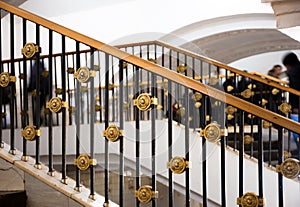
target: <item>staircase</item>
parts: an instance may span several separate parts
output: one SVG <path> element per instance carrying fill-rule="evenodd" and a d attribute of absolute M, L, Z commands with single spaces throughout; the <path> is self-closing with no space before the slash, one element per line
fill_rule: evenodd
<path fill-rule="evenodd" d="M 129 177 L 133 181 L 130 185 L 133 205 L 177 206 L 177 193 L 183 196 L 185 206 L 199 205 L 208 206 L 264 206 L 264 202 L 271 206 L 297 206 L 300 202 L 297 195 L 299 160 L 290 158 L 284 159 L 285 137 L 284 129 L 296 133 L 300 133 L 300 124 L 293 121 L 280 114 L 269 111 L 263 106 L 262 97 L 270 88 L 254 92 L 260 97 L 260 104 L 255 104 L 251 90 L 249 98 L 241 97 L 241 91 L 237 91 L 237 75 L 246 76 L 251 79 L 252 86 L 268 82 L 270 87 L 276 87 L 282 94 L 286 87 L 209 60 L 196 60 L 184 55 L 184 60 L 191 61 L 193 68 L 200 68 L 200 77 L 186 70 L 185 65 L 179 64 L 181 55 L 177 52 L 173 61 L 172 54 L 175 48 L 161 54 L 155 53 L 152 61 L 148 55 L 145 61 L 141 52 L 138 57 L 63 27 L 1 1 L 0 8 L 10 13 L 1 22 L 4 28 L 9 28 L 8 32 L 1 31 L 0 40 L 9 39 L 9 47 L 1 46 L 1 98 L 6 88 L 10 91 L 9 104 L 1 108 L 4 112 L 0 130 L 1 158 L 50 186 L 65 196 L 69 206 L 118 206 L 126 206 L 127 199 L 125 189 Z M 37 70 L 35 92 L 30 94 L 28 90 L 28 76 L 34 72 L 34 61 L 39 69 L 43 64 L 47 70 Z M 266 135 L 276 134 L 276 144 L 269 143 L 266 153 L 264 141 L 266 129 L 272 130 L 271 123 L 278 129 Z M 230 77 L 234 77 L 232 89 L 220 90 L 221 83 Z M 160 203 L 164 194 L 157 192 L 159 184 L 163 184 L 167 192 L 164 203 Z M 246 131 L 244 115 L 251 114 L 250 132 Z M 250 148 L 244 145 L 249 134 L 255 139 Z M 112 202 L 111 188 L 116 188 L 118 195 L 115 199 L 116 204 Z M 95 189 L 100 181 L 103 190 L 100 196 Z M 72 165 L 75 170 L 70 180 L 68 168 Z M 231 127 L 227 115 L 232 115 L 235 124 Z M 278 155 L 273 159 L 263 159 L 274 152 Z M 81 186 L 88 176 L 88 188 Z M 50 94 L 43 96 L 47 87 L 49 87 Z M 113 185 L 112 177 L 118 180 L 117 185 Z M 228 106 L 234 107 L 233 113 L 229 112 Z M 103 177 L 98 181 L 99 169 Z M 170 70 L 175 65 L 177 72 Z M 168 68 L 164 59 L 168 57 Z M 283 189 L 294 193 L 286 194 Z M 250 156 L 244 155 L 249 150 Z M 215 73 L 224 70 L 223 74 Z M 276 188 L 268 184 L 276 184 Z M 299 93 L 291 90 L 287 92 Z"/>

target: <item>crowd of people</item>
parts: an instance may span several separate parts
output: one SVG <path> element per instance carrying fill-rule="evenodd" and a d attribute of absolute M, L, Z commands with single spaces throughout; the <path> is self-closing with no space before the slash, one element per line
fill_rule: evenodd
<path fill-rule="evenodd" d="M 264 86 L 258 82 L 254 83 L 249 81 L 247 77 L 242 76 L 237 80 L 235 76 L 229 75 L 227 79 L 222 83 L 223 89 L 226 93 L 230 93 L 243 99 L 250 101 L 255 104 L 262 105 L 262 98 L 267 100 L 265 107 L 270 110 L 276 113 L 281 113 L 278 109 L 279 105 L 284 101 L 288 102 L 292 106 L 292 111 L 288 117 L 298 122 L 299 104 L 299 97 L 296 95 L 290 93 L 288 100 L 284 100 L 287 98 L 281 94 L 283 93 L 272 93 L 272 87 Z M 283 67 L 278 64 L 273 66 L 270 70 L 266 71 L 267 75 L 268 75 L 274 78 L 280 79 L 280 76 L 284 73 L 287 75 L 290 88 L 300 91 L 300 62 L 296 54 L 292 52 L 285 54 L 282 60 L 282 63 L 286 69 L 283 73 Z M 184 106 L 181 106 L 177 101 L 173 105 L 172 110 L 173 120 L 179 123 L 183 123 L 184 118 L 183 114 Z M 198 111 L 194 109 L 195 101 L 189 96 L 190 110 L 190 119 L 193 120 L 193 118 Z M 251 89 L 254 94 L 253 94 L 251 98 L 246 98 L 241 95 L 244 90 Z M 249 123 L 255 124 L 255 118 L 253 119 L 249 118 L 248 114 L 245 114 L 245 123 L 251 124 Z M 298 150 L 299 148 L 299 141 L 298 134 L 292 132 L 292 135 L 296 143 Z M 190 123 L 190 127 L 197 127 L 199 123 L 195 124 L 192 120 Z M 228 120 L 228 124 L 234 124 L 235 120 Z M 276 129 L 277 127 L 275 124 L 274 126 Z"/>

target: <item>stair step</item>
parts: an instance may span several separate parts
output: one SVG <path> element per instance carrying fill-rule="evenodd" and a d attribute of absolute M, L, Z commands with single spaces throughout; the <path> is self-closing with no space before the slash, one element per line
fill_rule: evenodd
<path fill-rule="evenodd" d="M 18 207 L 26 207 L 27 198 L 26 191 L 16 192 L 4 191 L 6 192 L 0 192 L 0 202 L 1 206 Z"/>

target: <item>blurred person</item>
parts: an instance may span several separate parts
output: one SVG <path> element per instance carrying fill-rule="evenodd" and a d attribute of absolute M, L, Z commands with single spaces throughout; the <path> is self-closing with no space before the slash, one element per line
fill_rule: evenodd
<path fill-rule="evenodd" d="M 287 71 L 287 75 L 289 79 L 289 86 L 294 89 L 300 91 L 300 62 L 296 54 L 291 52 L 284 56 L 282 62 L 285 67 L 286 67 Z M 299 104 L 299 98 L 298 96 L 293 94 L 289 94 L 289 102 L 291 105 L 292 109 L 292 113 L 290 116 L 293 120 L 298 122 Z M 299 146 L 298 135 L 299 134 L 293 133 L 293 137 L 297 145 L 298 150 L 299 150 Z"/>
<path fill-rule="evenodd" d="M 296 54 L 294 53 L 289 53 L 285 55 L 282 61 L 287 70 L 287 75 L 289 79 L 289 87 L 294 89 L 300 91 L 300 62 Z M 296 113 L 297 115 L 299 108 L 299 98 L 298 96 L 293 94 L 289 94 L 289 101 L 292 107 L 292 113 Z"/>
<path fill-rule="evenodd" d="M 268 71 L 268 75 L 276 78 L 280 78 L 279 77 L 282 72 L 282 66 L 280 65 L 274 65 L 273 68 Z"/>
<path fill-rule="evenodd" d="M 42 109 L 46 107 L 46 102 L 47 98 L 50 93 L 50 89 L 49 82 L 50 81 L 48 73 L 47 74 L 46 69 L 43 62 L 41 60 L 38 65 L 35 59 L 32 66 L 30 77 L 29 79 L 29 83 L 28 92 L 29 92 L 37 94 L 36 88 L 37 82 L 37 67 L 39 67 L 40 79 L 40 92 L 39 90 L 40 98 L 40 109 L 41 115 L 40 120 L 42 125 L 43 120 L 42 117 Z M 36 95 L 32 97 L 33 99 L 33 114 L 35 114 L 36 96 Z"/>

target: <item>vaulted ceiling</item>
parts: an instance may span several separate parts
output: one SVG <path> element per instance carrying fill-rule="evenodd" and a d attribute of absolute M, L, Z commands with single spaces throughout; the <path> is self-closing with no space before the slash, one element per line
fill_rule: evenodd
<path fill-rule="evenodd" d="M 286 35 L 275 29 L 245 29 L 241 30 L 235 30 L 216 34 L 191 41 L 193 42 L 181 46 L 184 48 L 206 56 L 211 58 L 222 62 L 227 64 L 240 59 L 251 56 L 264 53 L 277 51 L 292 50 L 300 50 L 300 43 Z"/>
<path fill-rule="evenodd" d="M 3 1 L 13 5 L 15 6 L 19 6 L 20 5 L 26 1 L 28 0 L 3 0 Z M 2 12 L 1 13 L 1 18 L 7 14 L 3 12 Z"/>

